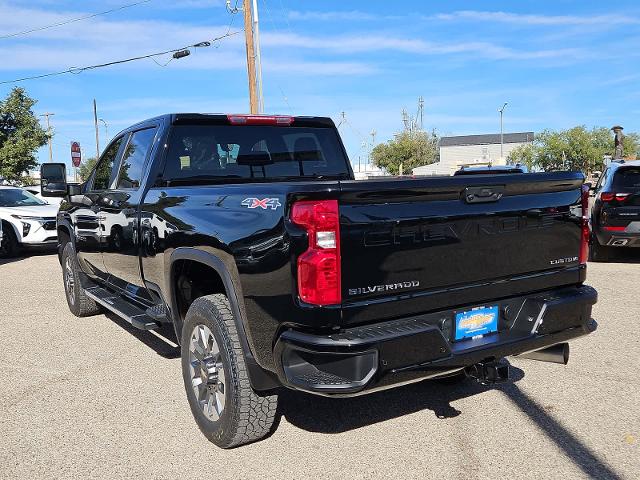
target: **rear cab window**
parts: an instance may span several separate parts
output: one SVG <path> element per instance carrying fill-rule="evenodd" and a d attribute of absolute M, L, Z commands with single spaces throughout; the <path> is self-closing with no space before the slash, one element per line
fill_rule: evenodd
<path fill-rule="evenodd" d="M 322 127 L 269 126 L 259 125 L 187 125 L 173 125 L 171 130 L 163 177 L 168 183 L 231 182 L 262 181 L 271 179 L 290 180 L 309 178 L 322 179 L 340 179 L 349 177 L 348 162 L 334 128 Z"/>

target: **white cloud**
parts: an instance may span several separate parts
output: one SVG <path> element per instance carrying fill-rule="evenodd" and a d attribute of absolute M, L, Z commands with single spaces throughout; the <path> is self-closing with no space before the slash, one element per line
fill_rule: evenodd
<path fill-rule="evenodd" d="M 288 18 L 291 20 L 329 21 L 335 21 L 342 20 L 353 21 L 374 20 L 382 18 L 380 15 L 354 10 L 348 11 L 297 11 L 293 10 L 288 12 Z"/>
<path fill-rule="evenodd" d="M 283 34 L 263 34 L 263 45 L 273 47 L 288 47 L 321 50 L 328 50 L 336 54 L 390 51 L 428 55 L 471 54 L 490 59 L 511 59 L 518 60 L 566 57 L 570 56 L 575 57 L 582 53 L 579 49 L 571 48 L 560 48 L 536 50 L 518 50 L 483 41 L 467 42 L 435 42 L 414 38 L 402 38 L 371 34 L 324 37 L 313 37 L 287 33 Z"/>
<path fill-rule="evenodd" d="M 540 26 L 544 25 L 551 26 L 583 26 L 587 25 L 606 26 L 613 26 L 635 24 L 640 24 L 640 18 L 630 15 L 614 14 L 586 15 L 582 16 L 578 15 L 552 15 L 530 14 L 521 14 L 498 11 L 480 11 L 467 10 L 450 13 L 444 13 L 423 17 L 427 19 L 450 20 L 462 20 L 485 21 L 515 24 Z"/>

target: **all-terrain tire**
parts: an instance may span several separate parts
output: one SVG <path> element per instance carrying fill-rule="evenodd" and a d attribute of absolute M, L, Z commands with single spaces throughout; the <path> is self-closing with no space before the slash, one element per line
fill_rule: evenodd
<path fill-rule="evenodd" d="M 260 395 L 253 390 L 250 383 L 240 340 L 230 305 L 226 295 L 214 294 L 197 298 L 191 305 L 186 315 L 181 337 L 182 369 L 185 388 L 190 408 L 198 426 L 204 435 L 213 443 L 222 448 L 231 448 L 261 439 L 269 434 L 274 423 L 277 405 L 277 395 Z M 212 333 L 220 354 L 216 357 L 224 370 L 224 408 L 220 413 L 216 413 L 217 419 L 213 419 L 205 413 L 203 405 L 197 394 L 197 377 L 194 384 L 193 372 L 197 371 L 192 366 L 193 350 L 192 341 L 196 332 L 205 330 Z"/>
<path fill-rule="evenodd" d="M 20 252 L 20 245 L 13 227 L 9 222 L 3 221 L 2 226 L 3 235 L 2 244 L 0 250 L 0 257 L 12 258 L 17 256 Z"/>
<path fill-rule="evenodd" d="M 77 317 L 84 317 L 99 314 L 101 311 L 100 307 L 94 300 L 87 296 L 82 284 L 82 277 L 75 250 L 72 243 L 68 242 L 63 248 L 61 261 L 63 274 L 63 282 L 65 294 L 70 311 Z"/>

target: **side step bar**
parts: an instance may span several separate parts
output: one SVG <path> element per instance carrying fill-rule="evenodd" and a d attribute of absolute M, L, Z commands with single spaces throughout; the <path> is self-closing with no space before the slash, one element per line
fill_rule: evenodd
<path fill-rule="evenodd" d="M 85 289 L 86 294 L 96 302 L 130 323 L 134 327 L 143 330 L 155 330 L 161 325 L 157 322 L 142 309 L 135 306 L 118 295 L 98 286 L 94 286 Z"/>

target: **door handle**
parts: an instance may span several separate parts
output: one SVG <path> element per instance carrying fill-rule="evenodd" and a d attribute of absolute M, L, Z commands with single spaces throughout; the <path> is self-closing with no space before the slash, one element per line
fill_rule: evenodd
<path fill-rule="evenodd" d="M 478 187 L 468 187 L 464 190 L 464 194 L 463 198 L 466 203 L 479 203 L 496 202 L 504 195 L 505 186 L 480 186 Z"/>

